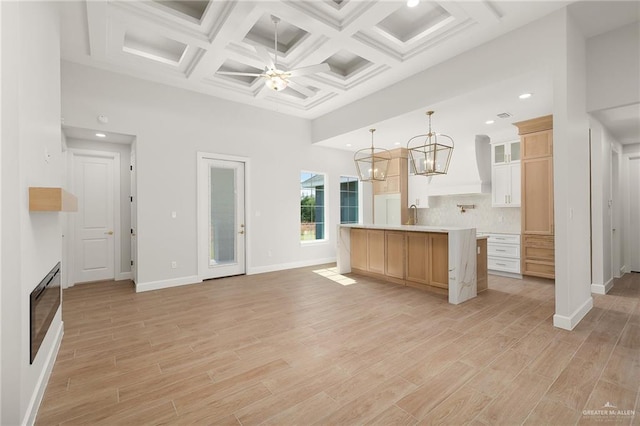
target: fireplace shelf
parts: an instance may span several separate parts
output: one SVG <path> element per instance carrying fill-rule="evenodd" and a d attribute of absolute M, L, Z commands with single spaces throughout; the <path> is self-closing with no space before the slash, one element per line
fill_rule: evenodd
<path fill-rule="evenodd" d="M 55 187 L 29 187 L 29 211 L 48 211 L 77 212 L 77 197 L 61 188 Z"/>

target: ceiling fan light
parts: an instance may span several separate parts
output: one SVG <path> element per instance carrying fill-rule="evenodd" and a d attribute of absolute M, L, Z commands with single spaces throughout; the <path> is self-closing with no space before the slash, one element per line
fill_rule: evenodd
<path fill-rule="evenodd" d="M 265 85 L 271 89 L 275 91 L 280 91 L 284 90 L 287 86 L 287 82 L 285 79 L 278 75 L 273 75 L 275 76 L 271 76 L 265 80 Z"/>
<path fill-rule="evenodd" d="M 416 6 L 420 3 L 420 0 L 407 0 L 407 6 L 411 8 L 415 7 Z"/>

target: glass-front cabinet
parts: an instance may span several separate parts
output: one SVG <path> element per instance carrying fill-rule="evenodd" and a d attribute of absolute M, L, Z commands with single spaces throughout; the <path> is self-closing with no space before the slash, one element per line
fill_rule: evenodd
<path fill-rule="evenodd" d="M 520 140 L 497 143 L 492 143 L 492 207 L 520 207 L 521 199 Z"/>
<path fill-rule="evenodd" d="M 493 144 L 492 147 L 492 165 L 501 164 L 506 164 L 514 162 L 520 162 L 520 140 L 515 141 Z"/>

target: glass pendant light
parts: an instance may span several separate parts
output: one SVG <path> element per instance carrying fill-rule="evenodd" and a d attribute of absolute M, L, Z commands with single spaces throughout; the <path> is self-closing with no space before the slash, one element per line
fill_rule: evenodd
<path fill-rule="evenodd" d="M 376 129 L 370 129 L 371 137 L 371 147 L 359 150 L 355 153 L 354 158 L 359 178 L 362 182 L 382 181 L 386 180 L 388 167 L 391 158 L 391 154 L 388 150 L 381 148 L 375 148 L 373 144 L 373 136 Z"/>
<path fill-rule="evenodd" d="M 453 139 L 446 135 L 433 132 L 431 125 L 431 117 L 435 111 L 429 111 L 426 113 L 429 118 L 429 132 L 426 134 L 415 136 L 408 141 L 407 146 L 409 157 L 410 170 L 412 174 L 427 176 L 441 175 L 447 173 L 454 145 Z"/>

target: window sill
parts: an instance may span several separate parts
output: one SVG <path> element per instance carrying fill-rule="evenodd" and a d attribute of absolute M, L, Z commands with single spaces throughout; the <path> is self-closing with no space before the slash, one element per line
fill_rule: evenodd
<path fill-rule="evenodd" d="M 303 246 L 311 246 L 327 244 L 330 242 L 328 239 L 323 239 L 321 240 L 312 240 L 300 241 L 300 245 Z"/>

